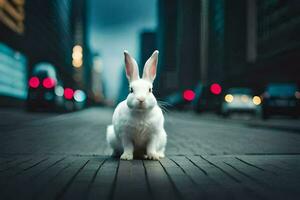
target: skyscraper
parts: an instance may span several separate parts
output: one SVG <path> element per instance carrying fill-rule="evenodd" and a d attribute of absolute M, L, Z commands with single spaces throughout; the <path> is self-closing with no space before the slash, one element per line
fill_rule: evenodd
<path fill-rule="evenodd" d="M 157 33 L 158 41 L 158 47 L 160 51 L 159 74 L 158 80 L 159 84 L 159 93 L 161 97 L 163 97 L 182 90 L 195 87 L 201 76 L 200 67 L 200 12 L 201 6 L 198 0 L 185 1 L 181 0 L 171 1 L 167 0 L 163 0 L 158 3 L 159 16 L 158 35 Z"/>
<path fill-rule="evenodd" d="M 86 1 L 76 0 L 49 0 L 41 1 L 37 0 L 17 1 L 7 0 L 0 3 L 0 42 L 13 51 L 18 52 L 27 60 L 24 72 L 21 72 L 25 78 L 22 79 L 24 83 L 35 65 L 40 62 L 47 62 L 53 65 L 66 86 L 70 87 L 87 89 L 90 86 L 89 81 L 91 60 L 90 51 L 87 42 L 87 29 L 86 16 L 87 12 Z M 83 50 L 83 60 L 81 68 L 82 74 L 82 78 L 78 81 L 74 75 L 77 72 L 72 65 L 72 53 L 74 45 L 80 45 Z M 12 7 L 15 11 L 7 10 L 7 7 Z M 10 67 L 2 63 L 4 69 Z M 11 6 L 3 6 L 8 3 Z M 11 77 L 11 79 L 16 79 Z"/>

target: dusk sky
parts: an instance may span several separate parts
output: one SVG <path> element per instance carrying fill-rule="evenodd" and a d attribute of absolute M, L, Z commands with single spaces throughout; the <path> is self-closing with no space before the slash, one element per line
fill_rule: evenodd
<path fill-rule="evenodd" d="M 117 98 L 119 88 L 121 81 L 122 73 L 125 73 L 123 66 L 123 52 L 126 48 L 132 56 L 139 60 L 139 35 L 142 30 L 155 30 L 157 23 L 157 0 L 113 0 L 109 1 L 105 0 L 90 0 L 90 9 L 89 24 L 90 28 L 89 33 L 90 46 L 92 51 L 101 53 L 103 61 L 103 77 L 106 84 L 105 88 L 107 97 L 113 100 Z"/>

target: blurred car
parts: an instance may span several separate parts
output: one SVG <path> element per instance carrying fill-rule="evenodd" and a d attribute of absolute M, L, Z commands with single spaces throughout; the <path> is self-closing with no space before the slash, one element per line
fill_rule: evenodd
<path fill-rule="evenodd" d="M 40 63 L 35 66 L 31 75 L 28 82 L 28 86 L 27 109 L 30 111 L 41 109 L 46 110 L 54 110 L 61 109 L 64 104 L 64 99 L 63 97 L 64 91 L 62 83 L 59 79 L 56 71 L 54 66 L 48 63 Z"/>
<path fill-rule="evenodd" d="M 229 88 L 227 92 L 222 103 L 221 108 L 221 112 L 224 116 L 228 116 L 232 113 L 241 112 L 247 113 L 256 114 L 259 112 L 259 106 L 261 103 L 261 98 L 258 96 L 254 96 L 252 90 L 248 88 Z"/>
<path fill-rule="evenodd" d="M 293 117 L 299 117 L 300 113 L 300 94 L 299 89 L 296 84 L 278 83 L 273 83 L 275 84 L 270 84 L 266 87 L 265 91 L 262 96 L 263 100 L 262 105 L 262 117 L 265 119 L 269 118 L 272 115 L 279 114 L 290 115 Z"/>
<path fill-rule="evenodd" d="M 222 89 L 221 85 L 217 83 L 213 83 L 209 85 L 204 85 L 199 83 L 196 87 L 195 90 L 195 98 L 193 102 L 193 106 L 195 111 L 198 113 L 204 112 L 206 111 L 210 111 L 219 113 L 220 111 L 221 104 L 222 100 Z"/>
<path fill-rule="evenodd" d="M 174 93 L 168 96 L 164 99 L 168 105 L 172 105 L 172 107 L 181 110 L 190 110 L 192 109 L 198 113 L 206 111 L 214 111 L 219 112 L 221 95 L 222 93 L 222 86 L 217 83 L 213 83 L 209 85 L 204 85 L 200 83 L 198 83 L 195 87 L 191 88 L 187 88 Z"/>

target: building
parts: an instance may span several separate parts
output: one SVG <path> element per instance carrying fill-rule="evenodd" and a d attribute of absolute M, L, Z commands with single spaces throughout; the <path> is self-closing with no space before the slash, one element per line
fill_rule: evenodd
<path fill-rule="evenodd" d="M 22 79 L 23 83 L 27 84 L 27 79 L 34 66 L 40 62 L 48 62 L 55 66 L 65 86 L 69 87 L 87 89 L 90 85 L 89 81 L 91 61 L 90 51 L 87 42 L 87 38 L 86 7 L 87 1 L 75 0 L 47 0 L 43 1 L 35 0 L 20 0 L 18 1 L 8 0 L 0 2 L 0 42 L 12 51 L 23 56 L 26 61 L 25 69 L 23 73 L 24 79 Z M 79 44 L 83 51 L 81 55 L 82 59 L 82 63 L 75 68 L 72 62 L 73 48 L 73 47 Z M 8 65 L 5 65 L 5 69 L 12 68 Z M 82 74 L 78 78 L 78 71 Z M 10 80 L 15 79 L 11 76 Z M 13 95 L 9 95 L 14 99 Z M 19 100 L 25 100 L 23 98 Z"/>
<path fill-rule="evenodd" d="M 253 47 L 253 52 L 254 56 L 253 59 L 247 58 L 248 69 L 244 76 L 246 81 L 257 85 L 257 87 L 261 87 L 270 82 L 295 82 L 300 83 L 299 73 L 300 71 L 300 14 L 299 12 L 300 6 L 299 2 L 294 0 L 290 1 L 274 0 L 267 0 L 263 1 L 256 1 L 256 4 L 251 5 L 249 0 L 249 8 L 255 9 L 257 23 L 253 25 L 256 32 L 255 38 L 253 38 L 257 45 Z M 252 41 L 247 44 L 251 45 Z"/>
<path fill-rule="evenodd" d="M 222 82 L 225 87 L 242 86 L 251 87 L 259 94 L 266 84 L 273 82 L 299 82 L 299 69 L 300 61 L 299 57 L 300 51 L 300 24 L 299 3 L 295 1 L 270 0 L 258 1 L 249 0 L 245 1 L 231 0 L 217 1 L 210 1 L 208 9 L 209 14 L 209 45 L 208 64 L 208 80 L 212 80 L 214 76 Z"/>
<path fill-rule="evenodd" d="M 41 2 L 37 0 L 28 0 L 25 4 L 26 17 L 25 26 L 24 51 L 28 58 L 29 73 L 38 62 L 48 62 L 55 66 L 64 83 L 69 86 L 73 85 L 71 61 L 72 49 L 73 44 L 70 14 L 72 9 L 70 0 L 65 0 L 61 1 L 57 0 L 51 1 L 49 0 Z"/>
<path fill-rule="evenodd" d="M 298 1 L 266 0 L 213 0 L 188 1 L 178 0 L 174 1 L 168 0 L 158 1 L 159 24 L 157 34 L 158 47 L 160 51 L 159 74 L 158 80 L 159 96 L 171 101 L 180 101 L 182 90 L 193 89 L 198 95 L 205 108 L 217 108 L 221 99 L 222 92 L 231 87 L 251 87 L 256 94 L 261 94 L 267 84 L 274 82 L 287 82 L 300 83 L 299 73 L 300 59 L 300 5 Z M 214 94 L 212 87 L 213 83 L 218 83 L 218 94 Z"/>
<path fill-rule="evenodd" d="M 300 16 L 299 12 L 300 4 L 296 1 L 267 0 L 261 1 L 257 1 L 249 0 L 245 1 L 233 0 L 201 0 L 200 11 L 200 29 L 195 26 L 194 29 L 200 30 L 199 39 L 200 37 L 200 82 L 204 85 L 209 85 L 215 82 L 220 83 L 224 88 L 245 86 L 253 88 L 256 93 L 260 93 L 267 84 L 273 82 L 300 82 L 299 71 L 300 59 L 299 60 L 300 49 Z M 185 31 L 183 27 L 177 26 L 177 30 Z M 180 13 L 177 13 L 177 21 L 180 20 Z M 174 41 L 179 41 L 178 35 Z M 183 82 L 183 85 L 188 85 L 188 83 Z M 177 65 L 181 69 L 183 65 Z M 192 1 L 188 3 L 192 6 Z M 184 9 L 183 4 L 180 8 Z M 193 38 L 196 41 L 197 36 Z M 190 13 L 193 10 L 189 9 Z M 180 44 L 186 44 L 186 42 Z"/>
<path fill-rule="evenodd" d="M 170 95 L 175 92 L 190 88 L 194 88 L 199 81 L 201 76 L 200 63 L 200 8 L 201 10 L 200 1 L 196 0 L 187 1 L 181 0 L 171 1 L 173 0 L 163 0 L 158 2 L 158 11 L 159 19 L 157 35 L 158 39 L 158 48 L 160 51 L 160 59 L 158 69 L 158 78 L 159 97 L 164 97 Z"/>
<path fill-rule="evenodd" d="M 246 30 L 247 26 L 246 15 L 246 5 L 247 1 L 231 0 L 218 0 L 212 1 L 206 0 L 202 0 L 202 13 L 201 28 L 202 32 L 201 45 L 201 65 L 202 77 L 201 82 L 206 85 L 209 85 L 215 82 L 220 84 L 226 88 L 233 79 L 231 79 L 245 69 L 246 62 L 246 36 L 247 38 Z"/>
<path fill-rule="evenodd" d="M 24 54 L 24 44 L 23 46 L 25 27 L 25 17 L 24 1 L 1 1 L 0 4 L 0 105 L 16 105 L 21 103 L 26 99 L 27 95 L 27 74 L 28 70 L 27 65 L 27 58 Z"/>

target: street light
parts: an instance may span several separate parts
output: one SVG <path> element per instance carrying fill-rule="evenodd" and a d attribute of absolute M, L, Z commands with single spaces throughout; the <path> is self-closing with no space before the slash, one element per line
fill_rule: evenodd
<path fill-rule="evenodd" d="M 76 68 L 80 68 L 82 66 L 83 62 L 83 50 L 81 46 L 80 45 L 76 45 L 73 47 L 72 58 L 72 65 Z"/>
<path fill-rule="evenodd" d="M 82 54 L 82 53 L 78 51 L 74 51 L 72 54 L 73 61 L 74 60 L 81 60 L 83 55 Z"/>
<path fill-rule="evenodd" d="M 73 52 L 78 51 L 78 52 L 82 52 L 82 47 L 79 45 L 75 45 L 73 48 Z"/>
<path fill-rule="evenodd" d="M 78 60 L 73 59 L 72 64 L 75 68 L 80 68 L 82 65 L 82 59 Z"/>

